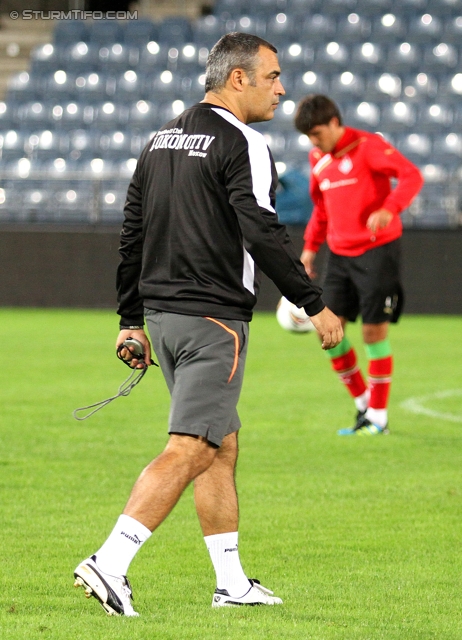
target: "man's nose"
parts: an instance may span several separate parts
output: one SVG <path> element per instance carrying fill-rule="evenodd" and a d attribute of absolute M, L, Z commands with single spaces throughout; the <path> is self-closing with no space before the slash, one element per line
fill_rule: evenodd
<path fill-rule="evenodd" d="M 285 90 L 280 80 L 278 78 L 276 86 L 276 91 L 275 91 L 277 95 L 285 95 Z"/>

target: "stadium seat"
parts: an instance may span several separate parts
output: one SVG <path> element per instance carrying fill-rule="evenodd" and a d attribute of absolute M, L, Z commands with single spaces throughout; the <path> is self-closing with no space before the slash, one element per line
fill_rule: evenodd
<path fill-rule="evenodd" d="M 168 45 L 160 43 L 156 41 L 150 41 L 140 52 L 139 71 L 145 73 L 149 73 L 156 69 L 162 68 L 163 69 L 167 68 L 168 60 L 168 52 L 170 48 Z"/>
<path fill-rule="evenodd" d="M 248 4 L 247 8 L 244 10 L 252 12 L 254 15 L 259 15 L 263 17 L 268 17 L 273 16 L 281 12 L 286 13 L 287 9 L 287 0 L 252 0 L 252 2 Z"/>
<path fill-rule="evenodd" d="M 106 45 L 112 45 L 115 43 L 120 43 L 123 39 L 123 31 L 120 23 L 116 20 L 101 19 L 103 20 L 94 20 L 89 29 L 89 33 L 88 35 L 90 43 L 95 44 L 99 47 Z"/>
<path fill-rule="evenodd" d="M 26 71 L 22 71 L 11 76 L 8 81 L 7 98 L 8 101 L 19 102 L 23 102 L 40 99 L 42 96 L 42 82 L 40 77 L 34 77 Z"/>
<path fill-rule="evenodd" d="M 439 133 L 434 135 L 433 142 L 433 149 L 432 158 L 435 163 L 438 163 L 446 167 L 454 167 L 459 166 L 462 161 L 462 134 L 453 132 L 443 134 Z"/>
<path fill-rule="evenodd" d="M 95 111 L 93 106 L 72 101 L 59 104 L 55 104 L 51 109 L 51 122 L 53 122 L 53 126 L 58 129 L 69 130 L 84 127 L 91 125 L 94 119 Z"/>
<path fill-rule="evenodd" d="M 158 128 L 162 127 L 182 113 L 189 105 L 184 101 L 179 99 L 160 104 L 158 111 L 157 116 Z"/>
<path fill-rule="evenodd" d="M 235 18 L 237 19 L 231 19 L 226 22 L 226 27 L 228 32 L 238 31 L 239 32 L 254 34 L 259 36 L 265 38 L 266 34 L 266 22 L 262 17 L 244 14 Z"/>
<path fill-rule="evenodd" d="M 95 154 L 102 159 L 116 160 L 125 157 L 129 157 L 136 154 L 132 150 L 132 139 L 131 132 L 117 131 L 108 131 L 100 135 L 96 146 L 96 150 Z M 142 149 L 137 149 L 139 155 Z"/>
<path fill-rule="evenodd" d="M 289 163 L 278 163 L 282 169 L 278 170 L 279 182 L 276 194 L 276 209 L 280 221 L 285 224 L 301 224 L 305 225 L 311 214 L 313 206 L 309 196 L 309 183 L 307 174 L 299 168 Z M 307 164 L 305 153 L 304 168 Z"/>
<path fill-rule="evenodd" d="M 226 25 L 226 21 L 215 15 L 208 15 L 198 18 L 193 24 L 193 38 L 195 43 L 199 46 L 204 46 L 210 49 L 220 38 L 224 34 L 227 32 Z"/>
<path fill-rule="evenodd" d="M 326 15 L 343 15 L 347 12 L 353 11 L 356 6 L 356 0 L 324 0 L 321 6 L 322 12 Z"/>
<path fill-rule="evenodd" d="M 425 102 L 429 100 L 431 101 L 437 95 L 438 83 L 436 76 L 425 73 L 419 73 L 409 76 L 405 76 L 403 79 L 403 92 L 407 99 L 412 99 Z"/>
<path fill-rule="evenodd" d="M 282 97 L 282 98 L 278 107 L 274 114 L 273 120 L 275 128 L 279 131 L 288 131 L 292 132 L 294 128 L 293 120 L 294 120 L 296 105 L 295 101 L 293 100 Z"/>
<path fill-rule="evenodd" d="M 99 46 L 94 44 L 89 44 L 85 42 L 78 42 L 65 49 L 65 50 L 62 56 L 63 64 L 63 69 L 72 74 L 87 73 L 98 70 L 99 58 Z"/>
<path fill-rule="evenodd" d="M 127 194 L 127 189 L 118 189 L 102 189 L 100 194 L 99 211 L 99 220 L 104 223 L 122 223 L 123 219 L 123 212 Z"/>
<path fill-rule="evenodd" d="M 440 69 L 443 71 L 446 70 L 456 69 L 457 66 L 458 56 L 457 48 L 451 44 L 442 42 L 436 45 L 426 45 L 424 53 L 424 61 L 425 69 L 436 71 Z"/>
<path fill-rule="evenodd" d="M 44 78 L 43 86 L 46 93 L 43 94 L 50 100 L 62 101 L 65 100 L 70 100 L 74 98 L 76 87 L 75 80 L 76 82 L 76 75 L 70 72 L 66 72 L 62 68 Z"/>
<path fill-rule="evenodd" d="M 380 125 L 384 130 L 391 132 L 396 132 L 409 131 L 416 121 L 416 110 L 412 105 L 400 101 L 395 103 L 387 104 L 382 109 Z"/>
<path fill-rule="evenodd" d="M 190 82 L 189 87 L 187 92 L 188 96 L 192 103 L 200 102 L 204 97 L 205 93 L 205 71 L 200 72 L 191 77 L 187 76 Z M 182 86 L 184 86 L 184 76 L 182 79 Z"/>
<path fill-rule="evenodd" d="M 421 106 L 418 119 L 419 130 L 426 132 L 440 132 L 449 131 L 454 123 L 453 110 L 446 105 L 441 103 L 435 103 L 429 105 Z"/>
<path fill-rule="evenodd" d="M 296 19 L 285 13 L 280 12 L 275 15 L 272 15 L 267 18 L 266 23 L 265 38 L 277 47 L 284 45 L 293 38 L 293 37 L 297 32 L 297 23 Z"/>
<path fill-rule="evenodd" d="M 179 73 L 165 69 L 149 76 L 144 79 L 143 93 L 143 97 L 154 102 L 161 102 L 174 99 L 175 98 L 181 98 L 181 77 Z"/>
<path fill-rule="evenodd" d="M 380 108 L 375 104 L 370 102 L 362 101 L 364 102 L 347 105 L 345 109 L 345 120 L 350 126 L 362 129 L 376 131 L 380 120 Z"/>
<path fill-rule="evenodd" d="M 192 74 L 197 73 L 205 69 L 206 62 L 209 52 L 206 47 L 201 47 L 192 43 L 186 43 L 179 46 L 171 47 L 168 51 L 168 68 L 173 71 L 177 71 L 181 73 L 186 73 L 188 72 Z"/>
<path fill-rule="evenodd" d="M 62 67 L 64 63 L 66 46 L 47 43 L 36 47 L 31 51 L 30 60 L 30 74 L 37 76 L 47 74 Z"/>
<path fill-rule="evenodd" d="M 409 22 L 408 30 L 409 38 L 412 42 L 421 43 L 432 43 L 436 44 L 441 41 L 443 26 L 439 18 L 433 16 L 429 13 L 426 13 L 420 16 L 411 18 Z"/>
<path fill-rule="evenodd" d="M 384 15 L 376 16 L 372 20 L 371 41 L 377 43 L 390 44 L 394 42 L 403 42 L 406 36 L 407 30 L 405 21 L 399 16 L 392 13 L 385 13 Z"/>
<path fill-rule="evenodd" d="M 423 13 L 427 8 L 427 0 L 401 0 L 399 5 L 401 12 L 405 15 L 414 15 L 417 13 Z"/>
<path fill-rule="evenodd" d="M 49 129 L 35 131 L 26 137 L 25 145 L 24 147 L 28 156 L 36 158 L 41 161 L 60 156 L 69 154 L 69 138 L 67 132 L 63 131 L 52 131 Z"/>
<path fill-rule="evenodd" d="M 426 164 L 431 160 L 432 144 L 430 136 L 422 134 L 413 133 L 401 136 L 396 140 L 395 145 L 406 157 L 418 165 Z"/>
<path fill-rule="evenodd" d="M 102 131 L 113 130 L 118 130 L 126 126 L 129 119 L 129 114 L 130 110 L 129 105 L 117 102 L 107 101 L 95 105 L 94 114 L 94 128 Z"/>
<path fill-rule="evenodd" d="M 402 85 L 400 77 L 397 74 L 384 73 L 372 75 L 368 78 L 364 95 L 366 99 L 375 102 L 384 102 L 388 103 L 391 99 L 397 99 L 400 97 L 402 89 Z"/>
<path fill-rule="evenodd" d="M 311 46 L 303 44 L 299 44 L 294 41 L 278 49 L 283 78 L 286 76 L 286 73 L 292 73 L 296 72 L 301 73 L 312 67 L 314 60 L 314 50 Z"/>
<path fill-rule="evenodd" d="M 109 98 L 114 94 L 114 90 L 108 90 L 108 78 L 101 73 L 91 72 L 91 73 L 78 76 L 75 80 L 75 87 L 72 93 L 72 96 L 76 101 L 94 104 Z"/>
<path fill-rule="evenodd" d="M 53 216 L 54 221 L 65 222 L 97 222 L 97 217 L 94 212 L 94 201 L 93 184 L 90 182 L 84 182 L 79 180 L 69 184 L 57 183 L 56 188 L 52 191 L 54 215 Z"/>
<path fill-rule="evenodd" d="M 244 0 L 216 0 L 214 8 L 214 13 L 218 16 L 225 19 L 234 18 L 243 13 L 248 7 L 248 3 Z"/>
<path fill-rule="evenodd" d="M 287 135 L 284 157 L 285 162 L 299 167 L 306 168 L 308 164 L 308 154 L 312 146 L 312 145 L 307 136 L 298 132 L 293 132 Z"/>
<path fill-rule="evenodd" d="M 328 72 L 334 72 L 339 69 L 346 70 L 348 65 L 349 57 L 349 52 L 345 45 L 342 44 L 335 41 L 331 41 L 325 45 L 319 45 L 315 52 L 315 60 L 314 67 L 317 70 Z"/>
<path fill-rule="evenodd" d="M 299 36 L 301 42 L 310 44 L 315 43 L 325 43 L 335 37 L 336 33 L 336 23 L 334 18 L 330 16 L 326 16 L 319 13 L 308 15 L 301 24 L 301 28 Z"/>
<path fill-rule="evenodd" d="M 190 42 L 193 40 L 193 34 L 191 24 L 188 19 L 181 16 L 176 16 L 172 17 L 168 17 L 163 19 L 159 25 L 158 37 L 160 43 L 164 43 L 174 47 L 177 43 Z"/>
<path fill-rule="evenodd" d="M 21 158 L 25 155 L 25 147 L 27 136 L 24 131 L 12 129 L 13 130 L 4 130 L 0 132 L 0 154 L 3 161 L 19 160 Z"/>
<path fill-rule="evenodd" d="M 421 71 L 422 63 L 422 54 L 416 45 L 408 42 L 403 42 L 399 44 L 392 45 L 389 50 L 386 62 L 386 67 L 389 72 L 403 72 L 408 73 L 413 70 L 417 71 Z"/>
<path fill-rule="evenodd" d="M 40 128 L 42 124 L 45 126 L 50 122 L 51 112 L 51 105 L 47 102 L 37 100 L 18 105 L 15 115 L 15 119 L 21 127 L 35 128 L 36 127 Z"/>
<path fill-rule="evenodd" d="M 386 57 L 382 46 L 371 42 L 362 42 L 364 43 L 354 45 L 352 52 L 351 60 L 352 68 L 358 71 L 365 72 L 371 72 L 373 73 L 378 69 L 385 66 L 385 59 Z"/>
<path fill-rule="evenodd" d="M 295 17 L 300 18 L 305 18 L 309 14 L 317 13 L 322 7 L 322 3 L 321 0 L 287 0 L 287 12 Z"/>
<path fill-rule="evenodd" d="M 116 79 L 116 84 L 115 93 L 118 101 L 123 102 L 129 101 L 132 102 L 135 100 L 143 97 L 143 90 L 144 78 L 138 73 L 131 69 L 119 75 Z"/>
<path fill-rule="evenodd" d="M 308 72 L 298 74 L 294 79 L 293 90 L 293 99 L 296 100 L 301 98 L 309 94 L 316 93 L 324 94 L 328 92 L 328 87 L 329 87 L 326 75 L 312 71 L 306 71 Z"/>
<path fill-rule="evenodd" d="M 125 45 L 118 43 L 116 43 L 111 46 L 105 46 L 100 48 L 98 54 L 98 69 L 100 73 L 121 72 L 136 68 L 139 62 L 140 52 L 138 47 Z"/>
<path fill-rule="evenodd" d="M 368 40 L 370 38 L 371 30 L 371 24 L 370 19 L 357 13 L 349 13 L 349 14 L 338 17 L 337 28 L 337 33 L 336 38 L 344 43 L 349 42 L 356 42 L 361 43 Z"/>
<path fill-rule="evenodd" d="M 83 129 L 69 130 L 69 158 L 74 161 L 80 161 L 83 159 L 93 158 L 99 151 L 99 135 L 93 131 Z M 62 156 L 67 158 L 67 154 L 63 154 Z"/>
<path fill-rule="evenodd" d="M 329 92 L 332 96 L 334 100 L 344 100 L 359 99 L 364 96 L 365 86 L 364 79 L 359 74 L 355 74 L 350 71 L 346 71 L 335 75 L 331 79 Z"/>
<path fill-rule="evenodd" d="M 123 41 L 129 48 L 134 47 L 139 49 L 145 47 L 149 41 L 157 41 L 159 34 L 159 29 L 158 25 L 149 19 L 145 18 L 139 18 L 136 20 L 128 20 L 123 29 Z"/>
<path fill-rule="evenodd" d="M 449 103 L 460 104 L 462 93 L 462 73 L 458 72 L 459 73 L 452 73 L 443 75 L 439 74 L 438 93 L 439 97 Z"/>
<path fill-rule="evenodd" d="M 393 0 L 357 0 L 357 2 L 355 10 L 359 13 L 363 15 L 376 16 L 385 14 L 390 11 L 393 6 Z"/>
<path fill-rule="evenodd" d="M 58 20 L 54 32 L 54 42 L 55 44 L 67 46 L 71 43 L 83 42 L 88 41 L 89 36 L 88 33 L 88 27 L 86 22 L 81 20 Z"/>
<path fill-rule="evenodd" d="M 462 40 L 462 15 L 458 15 L 456 16 L 445 20 L 442 38 L 442 41 L 453 44 L 459 44 Z M 462 8 L 461 11 L 462 14 Z"/>
<path fill-rule="evenodd" d="M 8 103 L 0 100 L 0 129 L 4 130 L 12 128 L 16 122 L 16 117 L 18 105 L 10 101 Z"/>
<path fill-rule="evenodd" d="M 159 124 L 160 119 L 158 115 L 159 105 L 158 105 L 146 100 L 138 100 L 130 105 L 128 120 L 131 128 L 135 128 L 138 130 L 148 131 L 157 129 Z"/>

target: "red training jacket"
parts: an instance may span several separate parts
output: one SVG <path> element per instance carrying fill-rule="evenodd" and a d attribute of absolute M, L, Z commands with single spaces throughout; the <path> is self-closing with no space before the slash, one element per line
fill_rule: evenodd
<path fill-rule="evenodd" d="M 312 168 L 310 190 L 314 205 L 313 213 L 304 233 L 304 249 L 317 252 L 322 243 L 327 239 L 328 246 L 334 253 L 346 256 L 359 256 L 372 248 L 391 242 L 402 235 L 402 225 L 399 213 L 409 205 L 422 186 L 423 180 L 419 169 L 379 135 L 346 127 L 345 132 L 332 152 L 325 154 L 317 148 L 310 150 L 309 159 Z M 365 225 L 369 215 L 380 208 L 385 208 L 395 215 L 387 227 L 373 234 Z M 395 188 L 391 189 L 390 178 L 396 178 L 398 182 Z"/>

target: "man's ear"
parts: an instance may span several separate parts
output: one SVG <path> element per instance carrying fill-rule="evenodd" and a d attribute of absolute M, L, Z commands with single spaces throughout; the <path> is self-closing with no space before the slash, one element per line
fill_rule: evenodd
<path fill-rule="evenodd" d="M 229 76 L 228 81 L 231 85 L 231 86 L 235 91 L 242 92 L 246 84 L 247 77 L 244 71 L 239 68 L 235 68 L 237 69 L 233 69 Z"/>

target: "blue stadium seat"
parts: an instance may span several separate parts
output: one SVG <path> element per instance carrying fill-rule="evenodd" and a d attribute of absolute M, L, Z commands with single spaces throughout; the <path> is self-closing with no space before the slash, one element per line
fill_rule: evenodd
<path fill-rule="evenodd" d="M 145 78 L 143 91 L 143 95 L 145 98 L 154 102 L 163 102 L 177 98 L 181 98 L 181 74 L 166 69 L 162 71 L 157 72 L 150 77 Z"/>
<path fill-rule="evenodd" d="M 313 66 L 314 58 L 314 50 L 311 46 L 290 41 L 290 43 L 278 49 L 279 53 L 279 59 L 284 80 L 286 73 L 300 73 L 305 71 Z"/>
<path fill-rule="evenodd" d="M 361 43 L 368 40 L 370 38 L 371 30 L 371 22 L 369 18 L 357 13 L 352 12 L 338 18 L 337 27 L 337 33 L 336 38 L 344 43 L 349 42 L 356 42 Z"/>
<path fill-rule="evenodd" d="M 346 71 L 333 76 L 330 81 L 330 89 L 329 91 L 334 100 L 341 100 L 346 99 L 349 101 L 357 99 L 361 99 L 364 95 L 365 89 L 365 83 L 364 78 L 359 75 L 350 71 Z"/>
<path fill-rule="evenodd" d="M 91 72 L 91 73 L 79 75 L 75 80 L 75 85 L 72 96 L 75 100 L 89 104 L 94 104 L 109 98 L 114 94 L 115 86 L 110 91 L 108 78 L 100 72 L 101 73 Z"/>
<path fill-rule="evenodd" d="M 426 164 L 431 160 L 432 146 L 431 138 L 427 135 L 419 133 L 412 133 L 403 135 L 397 138 L 394 145 L 409 159 L 418 165 Z"/>
<path fill-rule="evenodd" d="M 41 161 L 69 154 L 69 138 L 67 132 L 63 131 L 51 131 L 49 128 L 44 130 L 37 130 L 27 136 L 25 143 L 25 149 L 29 156 L 36 158 Z"/>
<path fill-rule="evenodd" d="M 226 21 L 215 15 L 208 15 L 197 19 L 193 24 L 193 30 L 194 42 L 199 46 L 204 46 L 210 49 L 220 38 L 223 35 L 228 31 L 226 27 Z"/>
<path fill-rule="evenodd" d="M 54 32 L 54 43 L 59 45 L 60 44 L 66 46 L 73 42 L 88 41 L 89 36 L 87 23 L 85 21 L 77 20 L 58 20 Z"/>
<path fill-rule="evenodd" d="M 378 69 L 385 67 L 386 55 L 383 48 L 380 44 L 369 42 L 364 42 L 361 44 L 357 44 L 353 46 L 351 58 L 352 68 L 362 72 L 370 72 L 374 73 Z"/>
<path fill-rule="evenodd" d="M 126 71 L 117 77 L 115 93 L 118 101 L 123 102 L 129 101 L 132 102 L 143 97 L 143 90 L 144 78 L 138 73 L 131 69 Z"/>
<path fill-rule="evenodd" d="M 438 133 L 433 136 L 433 149 L 432 158 L 433 162 L 438 163 L 446 167 L 452 167 L 454 168 L 462 163 L 462 135 L 453 131 L 448 133 Z"/>
<path fill-rule="evenodd" d="M 169 46 L 155 41 L 150 41 L 145 47 L 141 49 L 140 54 L 139 68 L 140 72 L 149 73 L 154 69 L 162 68 L 163 69 L 167 68 Z"/>
<path fill-rule="evenodd" d="M 287 0 L 287 12 L 295 17 L 304 19 L 308 14 L 316 13 L 322 9 L 322 4 L 323 4 L 321 0 Z"/>
<path fill-rule="evenodd" d="M 89 44 L 85 42 L 79 42 L 67 47 L 62 56 L 63 64 L 62 68 L 70 73 L 76 74 L 81 73 L 86 73 L 97 70 L 99 62 L 99 46 L 94 44 Z"/>
<path fill-rule="evenodd" d="M 26 221 L 33 222 L 38 222 L 51 221 L 53 218 L 53 207 L 50 201 L 50 194 L 45 184 L 29 188 L 26 184 L 22 194 L 22 215 Z"/>
<path fill-rule="evenodd" d="M 422 63 L 422 53 L 416 45 L 408 42 L 404 42 L 391 46 L 388 52 L 386 64 L 387 70 L 391 72 L 403 72 L 408 73 L 413 70 L 417 71 L 421 71 Z"/>
<path fill-rule="evenodd" d="M 445 104 L 441 103 L 434 103 L 420 107 L 418 120 L 419 130 L 425 132 L 442 132 L 451 130 L 454 120 L 454 115 L 452 109 Z"/>
<path fill-rule="evenodd" d="M 442 41 L 453 44 L 459 44 L 462 40 L 462 15 L 461 15 L 458 15 L 449 19 L 446 18 L 443 31 Z M 462 8 L 460 13 L 462 14 Z"/>
<path fill-rule="evenodd" d="M 111 46 L 105 46 L 100 48 L 98 54 L 98 64 L 99 72 L 120 72 L 136 68 L 139 62 L 140 55 L 140 51 L 138 47 L 125 45 L 125 44 L 116 43 Z"/>
<path fill-rule="evenodd" d="M 339 69 L 346 70 L 349 60 L 349 53 L 346 46 L 336 41 L 332 41 L 324 45 L 319 45 L 315 53 L 315 60 L 314 69 L 332 73 Z"/>
<path fill-rule="evenodd" d="M 460 104 L 462 95 L 462 73 L 458 72 L 458 73 L 439 74 L 438 93 L 439 97 L 449 103 Z"/>
<path fill-rule="evenodd" d="M 100 201 L 99 205 L 100 211 L 100 221 L 104 223 L 122 223 L 123 219 L 123 212 L 127 194 L 127 188 L 122 189 L 118 188 L 119 189 L 103 189 L 100 194 Z"/>
<path fill-rule="evenodd" d="M 295 77 L 293 88 L 293 99 L 296 100 L 301 98 L 309 94 L 316 93 L 324 94 L 328 92 L 328 83 L 326 75 L 320 73 L 316 73 L 310 70 L 304 73 L 301 73 Z"/>
<path fill-rule="evenodd" d="M 248 7 L 248 3 L 244 0 L 216 0 L 214 8 L 214 12 L 216 16 L 222 17 L 225 19 L 233 18 L 237 16 L 242 14 Z"/>
<path fill-rule="evenodd" d="M 123 31 L 120 23 L 115 20 L 101 19 L 103 20 L 94 20 L 89 29 L 89 41 L 94 44 L 98 45 L 98 47 L 105 45 L 111 45 L 115 43 L 120 43 L 123 39 Z"/>
<path fill-rule="evenodd" d="M 14 102 L 23 102 L 41 99 L 43 92 L 43 83 L 40 76 L 36 77 L 30 74 L 26 71 L 22 71 L 11 76 L 8 81 L 7 100 Z"/>
<path fill-rule="evenodd" d="M 438 17 L 432 16 L 429 12 L 422 15 L 410 18 L 408 29 L 409 38 L 412 42 L 421 43 L 432 43 L 436 44 L 442 40 L 443 25 L 441 21 Z"/>
<path fill-rule="evenodd" d="M 389 132 L 399 132 L 410 131 L 413 126 L 415 125 L 417 116 L 415 109 L 412 104 L 401 102 L 386 104 L 382 109 L 380 125 L 383 130 Z"/>
<path fill-rule="evenodd" d="M 402 17 L 393 13 L 385 13 L 382 15 L 375 16 L 372 21 L 371 42 L 389 44 L 395 42 L 402 42 L 405 40 L 407 32 L 407 26 Z"/>
<path fill-rule="evenodd" d="M 284 160 L 286 163 L 290 163 L 296 166 L 306 167 L 308 163 L 308 154 L 312 146 L 312 145 L 307 136 L 298 132 L 293 132 L 287 135 L 285 154 L 284 152 Z"/>
<path fill-rule="evenodd" d="M 69 131 L 69 153 L 61 156 L 66 158 L 68 157 L 73 161 L 80 161 L 83 159 L 93 158 L 99 150 L 99 136 L 95 131 L 91 131 L 87 129 L 78 129 Z"/>
<path fill-rule="evenodd" d="M 165 43 L 171 46 L 175 46 L 179 43 L 186 42 L 191 42 L 193 39 L 193 34 L 191 24 L 189 20 L 181 16 L 166 17 L 162 20 L 159 26 L 158 38 L 160 43 Z"/>
<path fill-rule="evenodd" d="M 294 128 L 294 124 L 293 124 L 296 108 L 296 104 L 294 100 L 283 97 L 282 98 L 279 105 L 274 114 L 273 122 L 277 131 L 288 131 L 292 132 Z"/>
<path fill-rule="evenodd" d="M 143 130 L 143 131 L 154 130 L 158 128 L 160 118 L 159 115 L 159 105 L 156 104 L 147 100 L 138 100 L 130 105 L 130 108 L 128 118 L 128 124 L 132 129 Z"/>
<path fill-rule="evenodd" d="M 346 12 L 350 12 L 355 10 L 356 6 L 356 0 L 324 0 L 321 7 L 324 14 L 329 15 L 345 15 Z"/>
<path fill-rule="evenodd" d="M 123 104 L 110 101 L 103 102 L 95 106 L 94 128 L 101 130 L 117 130 L 123 128 L 128 123 L 130 110 L 128 105 Z"/>
<path fill-rule="evenodd" d="M 456 69 L 458 60 L 458 53 L 457 49 L 454 45 L 446 43 L 440 43 L 436 45 L 426 45 L 424 53 L 424 61 L 425 69 L 437 71 L 438 70 L 445 71 L 453 69 Z"/>
<path fill-rule="evenodd" d="M 387 73 L 372 75 L 368 78 L 364 95 L 365 99 L 373 102 L 382 103 L 389 103 L 391 99 L 397 99 L 401 96 L 402 88 L 402 83 L 399 75 Z"/>
<path fill-rule="evenodd" d="M 433 99 L 437 95 L 438 87 L 438 82 L 436 76 L 422 72 L 408 76 L 403 77 L 404 96 L 408 99 L 425 102 Z"/>
<path fill-rule="evenodd" d="M 265 38 L 277 47 L 285 44 L 292 39 L 294 34 L 297 33 L 297 28 L 298 24 L 295 18 L 292 17 L 288 14 L 280 12 L 275 15 L 268 16 L 266 23 Z"/>
<path fill-rule="evenodd" d="M 359 103 L 353 103 L 348 105 L 344 108 L 345 120 L 350 126 L 371 131 L 376 131 L 380 121 L 380 109 L 375 103 L 364 101 Z"/>
<path fill-rule="evenodd" d="M 356 8 L 355 10 L 359 13 L 363 15 L 376 16 L 382 15 L 388 13 L 392 9 L 394 4 L 393 0 L 357 0 Z"/>
<path fill-rule="evenodd" d="M 263 17 L 270 17 L 279 13 L 287 11 L 287 0 L 252 0 L 252 2 L 248 3 L 247 7 L 244 11 L 249 11 L 253 14 L 262 16 Z"/>
<path fill-rule="evenodd" d="M 199 72 L 205 68 L 208 53 L 208 49 L 205 47 L 200 47 L 194 43 L 186 43 L 170 48 L 168 52 L 168 68 L 174 71 L 178 71 L 182 73 L 188 72 L 192 74 Z"/>
<path fill-rule="evenodd" d="M 174 100 L 160 104 L 157 116 L 158 127 L 162 127 L 182 113 L 189 105 L 189 104 L 182 100 Z"/>
<path fill-rule="evenodd" d="M 32 51 L 30 57 L 30 73 L 37 76 L 47 74 L 58 69 L 63 67 L 65 55 L 66 46 L 48 43 L 35 47 Z"/>
<path fill-rule="evenodd" d="M 93 211 L 93 207 L 94 195 L 91 183 L 79 181 L 72 183 L 56 183 L 56 187 L 52 192 L 54 213 L 53 217 L 54 221 L 65 222 L 94 222 Z"/>
<path fill-rule="evenodd" d="M 159 36 L 159 28 L 157 24 L 146 18 L 140 18 L 136 20 L 129 20 L 125 25 L 123 31 L 123 42 L 130 47 L 135 46 L 133 47 L 141 48 L 145 46 L 148 42 L 157 40 Z"/>
<path fill-rule="evenodd" d="M 189 79 L 190 83 L 187 92 L 188 97 L 193 104 L 200 101 L 204 98 L 205 92 L 205 72 L 203 71 L 192 76 L 187 76 L 186 79 L 190 78 Z M 182 81 L 182 86 L 186 86 L 184 84 L 185 79 L 183 76 Z"/>
<path fill-rule="evenodd" d="M 427 0 L 400 0 L 400 10 L 402 14 L 410 16 L 414 15 L 418 13 L 423 13 L 427 8 Z"/>
<path fill-rule="evenodd" d="M 96 148 L 96 153 L 100 158 L 105 159 L 115 160 L 128 157 L 135 155 L 135 151 L 132 151 L 132 139 L 131 132 L 121 131 L 109 131 L 100 135 Z M 141 148 L 136 150 L 140 152 Z"/>
<path fill-rule="evenodd" d="M 0 100 L 0 130 L 9 129 L 13 127 L 16 122 L 16 116 L 18 105 L 11 101 L 5 102 Z"/>
<path fill-rule="evenodd" d="M 317 14 L 309 15 L 301 22 L 301 28 L 299 36 L 302 42 L 306 42 L 310 44 L 315 43 L 323 43 L 335 37 L 336 33 L 336 23 L 333 17 L 326 16 L 320 13 L 315 13 Z"/>
<path fill-rule="evenodd" d="M 59 104 L 54 104 L 51 110 L 51 116 L 50 120 L 53 124 L 52 126 L 57 129 L 68 130 L 90 126 L 93 122 L 95 115 L 95 111 L 94 106 L 74 101 L 70 101 Z"/>
<path fill-rule="evenodd" d="M 235 19 L 227 21 L 227 28 L 229 32 L 236 31 L 246 33 L 254 34 L 259 36 L 265 38 L 266 34 L 266 21 L 260 17 L 246 14 L 239 16 Z"/>
<path fill-rule="evenodd" d="M 38 100 L 20 104 L 17 108 L 15 119 L 21 127 L 39 127 L 43 124 L 45 127 L 50 122 L 51 116 L 51 107 L 50 103 Z"/>
<path fill-rule="evenodd" d="M 25 132 L 20 130 L 10 129 L 12 130 L 4 130 L 0 132 L 0 154 L 3 161 L 19 160 L 21 158 L 25 155 L 25 147 L 27 136 Z"/>
<path fill-rule="evenodd" d="M 43 85 L 45 89 L 47 98 L 50 100 L 60 101 L 73 99 L 75 92 L 76 84 L 75 86 L 76 75 L 73 73 L 64 71 L 62 68 L 45 77 Z"/>

